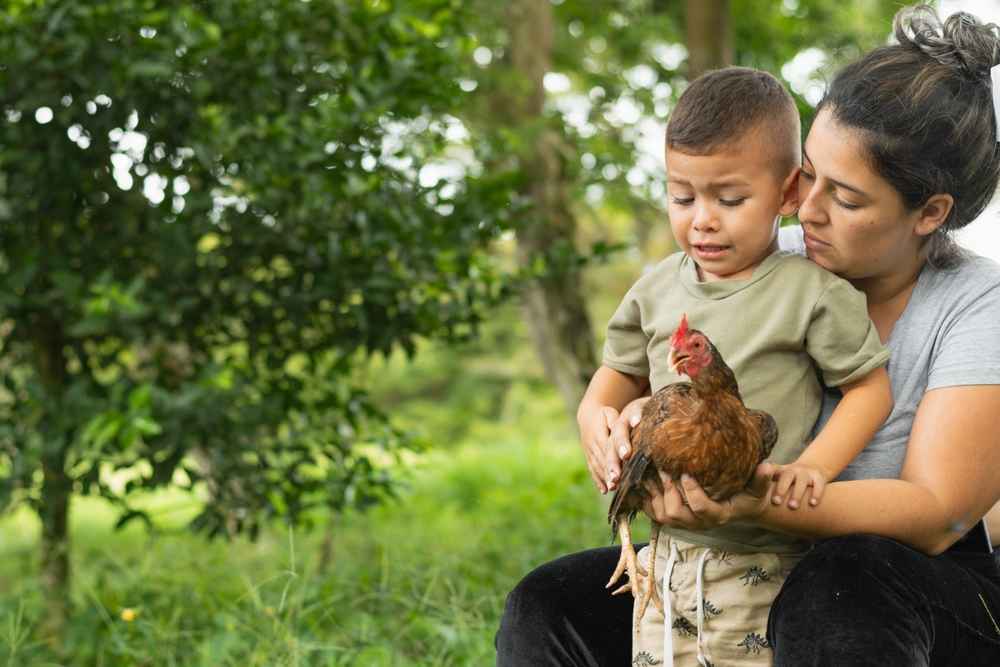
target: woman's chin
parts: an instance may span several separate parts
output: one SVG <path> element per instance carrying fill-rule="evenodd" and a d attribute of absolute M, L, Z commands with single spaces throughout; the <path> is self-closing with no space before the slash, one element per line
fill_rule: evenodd
<path fill-rule="evenodd" d="M 836 273 L 837 271 L 836 265 L 831 260 L 824 252 L 806 247 L 806 254 L 807 258 L 826 270 Z"/>

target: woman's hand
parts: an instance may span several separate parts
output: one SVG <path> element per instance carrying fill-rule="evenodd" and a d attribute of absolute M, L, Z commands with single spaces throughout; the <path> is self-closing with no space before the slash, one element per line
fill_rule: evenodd
<path fill-rule="evenodd" d="M 609 440 L 612 427 L 620 417 L 618 411 L 609 406 L 602 406 L 598 409 L 592 409 L 585 414 L 580 416 L 578 423 L 581 437 L 581 446 L 584 452 L 591 477 L 597 489 L 603 494 L 609 490 L 606 481 L 608 477 L 606 466 L 606 453 L 610 448 Z"/>
<path fill-rule="evenodd" d="M 746 490 L 727 500 L 718 503 L 711 499 L 694 479 L 684 476 L 678 485 L 661 471 L 660 477 L 663 488 L 662 493 L 654 482 L 646 483 L 649 495 L 644 504 L 644 511 L 653 521 L 671 526 L 696 531 L 717 527 L 738 520 L 752 520 L 762 515 L 767 508 L 773 487 L 772 479 L 776 467 L 769 463 L 760 463 L 751 482 Z"/>
<path fill-rule="evenodd" d="M 617 483 L 620 478 L 622 469 L 622 462 L 628 459 L 632 453 L 631 434 L 632 429 L 639 423 L 643 407 L 650 397 L 646 396 L 635 399 L 627 404 L 611 427 L 609 444 L 604 453 L 607 476 L 605 481 L 609 491 L 617 488 Z"/>

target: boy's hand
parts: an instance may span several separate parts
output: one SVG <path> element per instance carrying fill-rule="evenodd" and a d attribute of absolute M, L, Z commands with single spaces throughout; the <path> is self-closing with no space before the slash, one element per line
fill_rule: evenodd
<path fill-rule="evenodd" d="M 606 485 L 609 491 L 617 488 L 622 471 L 622 462 L 631 457 L 632 452 L 631 433 L 633 428 L 639 423 L 643 407 L 650 397 L 641 397 L 634 400 L 625 406 L 612 427 L 609 445 L 605 451 L 605 465 L 607 473 Z"/>
<path fill-rule="evenodd" d="M 607 480 L 608 476 L 605 453 L 610 448 L 609 439 L 612 425 L 616 422 L 619 416 L 618 411 L 609 406 L 602 406 L 597 410 L 591 410 L 586 415 L 582 415 L 578 423 L 581 436 L 581 445 L 585 455 L 589 471 L 597 489 L 604 495 L 608 490 Z"/>
<path fill-rule="evenodd" d="M 776 483 L 772 497 L 772 503 L 779 505 L 787 499 L 787 506 L 791 509 L 797 509 L 808 494 L 808 504 L 814 507 L 818 505 L 828 480 L 827 474 L 818 467 L 806 463 L 796 462 L 790 464 L 773 466 L 775 469 L 771 477 Z"/>

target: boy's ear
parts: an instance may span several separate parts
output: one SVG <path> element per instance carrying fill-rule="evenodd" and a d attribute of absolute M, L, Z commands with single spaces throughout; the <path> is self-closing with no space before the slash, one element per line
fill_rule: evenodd
<path fill-rule="evenodd" d="M 919 236 L 926 236 L 934 232 L 945 223 L 954 205 L 954 200 L 951 194 L 942 193 L 931 196 L 920 209 L 914 232 Z"/>
<path fill-rule="evenodd" d="M 798 181 L 801 168 L 796 166 L 782 184 L 781 193 L 781 200 L 779 210 L 779 214 L 784 217 L 788 217 L 796 214 L 799 206 L 799 196 Z"/>

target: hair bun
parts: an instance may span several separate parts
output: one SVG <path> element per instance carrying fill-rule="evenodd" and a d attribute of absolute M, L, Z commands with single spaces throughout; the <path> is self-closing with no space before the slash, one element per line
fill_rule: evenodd
<path fill-rule="evenodd" d="M 973 15 L 965 12 L 955 12 L 942 23 L 934 8 L 928 5 L 919 5 L 897 13 L 894 22 L 894 34 L 899 43 L 919 50 L 942 64 L 956 68 L 972 79 L 990 81 L 990 68 L 1000 63 L 1000 29 L 996 24 L 983 22 Z"/>

